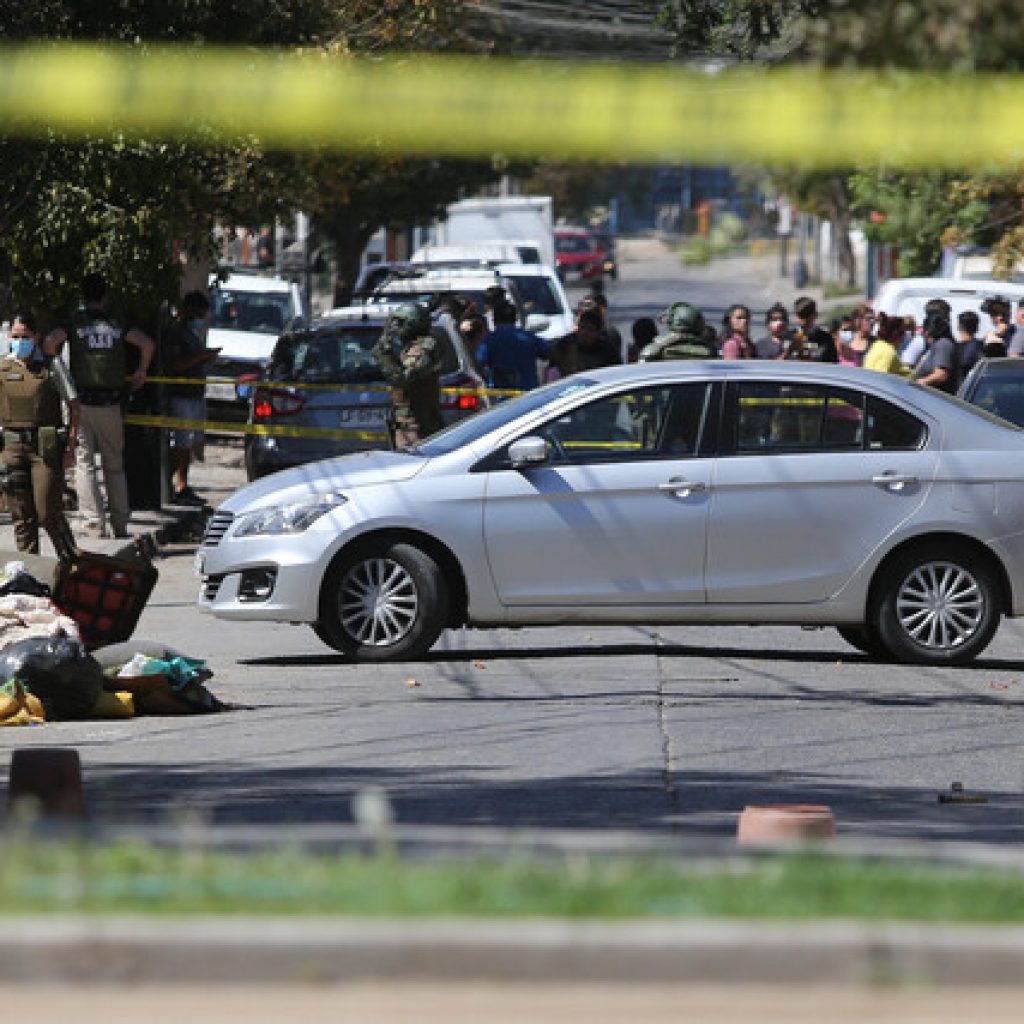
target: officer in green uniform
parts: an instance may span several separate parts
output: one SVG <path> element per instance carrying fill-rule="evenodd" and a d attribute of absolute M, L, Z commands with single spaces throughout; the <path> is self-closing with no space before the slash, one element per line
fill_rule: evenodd
<path fill-rule="evenodd" d="M 711 359 L 717 356 L 713 330 L 707 325 L 701 312 L 689 303 L 679 302 L 669 306 L 659 319 L 668 329 L 642 350 L 639 357 L 641 362 L 677 359 Z"/>
<path fill-rule="evenodd" d="M 0 426 L 3 432 L 2 460 L 5 490 L 12 515 L 17 546 L 20 551 L 38 554 L 40 521 L 46 530 L 60 559 L 73 559 L 77 554 L 76 545 L 63 511 L 62 501 L 65 446 L 74 443 L 78 428 L 79 404 L 73 382 L 60 359 L 44 355 L 36 334 L 34 317 L 28 312 L 19 312 L 13 317 L 11 331 L 11 353 L 0 360 Z M 69 425 L 66 431 L 63 424 L 62 401 L 69 405 Z"/>
<path fill-rule="evenodd" d="M 430 315 L 426 306 L 418 303 L 409 303 L 396 308 L 372 351 L 392 389 L 392 407 L 389 428 L 392 446 L 396 449 L 415 444 L 443 426 L 440 411 L 440 377 L 441 353 L 438 341 L 432 336 Z"/>

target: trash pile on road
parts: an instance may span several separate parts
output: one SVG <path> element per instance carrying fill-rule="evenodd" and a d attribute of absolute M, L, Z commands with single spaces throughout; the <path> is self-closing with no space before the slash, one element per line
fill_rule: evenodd
<path fill-rule="evenodd" d="M 160 644 L 130 639 L 158 576 L 149 551 L 140 544 L 128 558 L 83 552 L 72 562 L 34 557 L 32 571 L 20 557 L 7 562 L 0 574 L 0 726 L 38 724 L 45 721 L 214 712 L 226 707 L 203 685 L 212 675 L 205 662 Z"/>

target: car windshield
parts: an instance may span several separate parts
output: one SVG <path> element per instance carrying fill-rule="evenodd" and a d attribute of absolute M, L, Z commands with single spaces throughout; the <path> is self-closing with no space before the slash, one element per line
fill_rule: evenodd
<path fill-rule="evenodd" d="M 945 392 L 938 388 L 934 388 L 919 384 L 915 381 L 910 381 L 915 388 L 921 388 L 939 400 L 948 402 L 962 409 L 969 410 L 972 414 L 977 415 L 1008 429 L 1020 430 L 1022 428 L 985 406 L 978 404 L 977 399 L 977 391 L 971 402 L 962 397 Z"/>
<path fill-rule="evenodd" d="M 210 327 L 215 328 L 266 334 L 280 334 L 295 316 L 295 310 L 290 293 L 243 292 L 226 289 L 213 289 L 211 296 Z"/>
<path fill-rule="evenodd" d="M 585 235 L 564 235 L 562 236 L 556 236 L 556 251 L 560 253 L 584 253 L 593 250 L 593 242 Z"/>
<path fill-rule="evenodd" d="M 428 457 L 446 454 L 476 441 L 487 434 L 510 423 L 519 417 L 565 396 L 593 386 L 596 382 L 590 379 L 572 376 L 527 392 L 515 398 L 498 404 L 485 411 L 473 415 L 434 435 L 411 450 Z"/>
<path fill-rule="evenodd" d="M 528 313 L 551 315 L 559 315 L 564 311 L 549 281 L 543 277 L 511 274 L 507 276 L 514 282 L 515 288 L 524 310 Z"/>
<path fill-rule="evenodd" d="M 981 377 L 970 398 L 973 405 L 1019 426 L 1024 424 L 1024 378 L 1014 374 L 992 373 Z"/>
<path fill-rule="evenodd" d="M 365 327 L 352 327 L 325 332 L 304 333 L 283 337 L 275 347 L 267 373 L 268 380 L 331 384 L 382 382 L 384 378 L 372 350 L 380 334 L 379 330 Z"/>

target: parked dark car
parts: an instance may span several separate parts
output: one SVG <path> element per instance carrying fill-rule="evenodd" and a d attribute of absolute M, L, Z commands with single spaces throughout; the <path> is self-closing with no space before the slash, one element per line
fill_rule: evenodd
<path fill-rule="evenodd" d="M 388 309 L 377 307 L 371 315 L 359 310 L 333 312 L 316 320 L 307 328 L 283 334 L 273 351 L 268 368 L 255 387 L 250 402 L 248 423 L 259 426 L 353 431 L 351 436 L 296 436 L 285 433 L 248 434 L 245 443 L 245 467 L 250 481 L 278 470 L 353 452 L 388 448 L 387 419 L 391 395 L 372 351 L 386 322 Z M 450 318 L 444 315 L 436 319 L 431 332 L 443 343 L 442 388 L 483 388 L 483 381 Z M 488 404 L 485 395 L 442 395 L 442 415 L 446 426 Z"/>
<path fill-rule="evenodd" d="M 964 380 L 958 392 L 961 398 L 1020 427 L 1024 427 L 1024 358 L 991 358 L 980 360 Z"/>

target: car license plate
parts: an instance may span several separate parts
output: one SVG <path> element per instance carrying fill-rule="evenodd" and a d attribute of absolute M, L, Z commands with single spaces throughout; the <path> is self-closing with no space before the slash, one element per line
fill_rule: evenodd
<path fill-rule="evenodd" d="M 340 410 L 340 423 L 344 426 L 383 426 L 386 420 L 386 410 L 382 407 L 372 407 L 370 408 L 348 408 Z"/>
<path fill-rule="evenodd" d="M 232 383 L 208 383 L 206 390 L 206 395 L 208 399 L 219 401 L 230 401 L 232 402 L 236 400 L 236 386 Z"/>
<path fill-rule="evenodd" d="M 201 551 L 196 551 L 194 559 L 194 573 L 196 576 L 201 578 L 205 576 L 205 552 Z"/>

